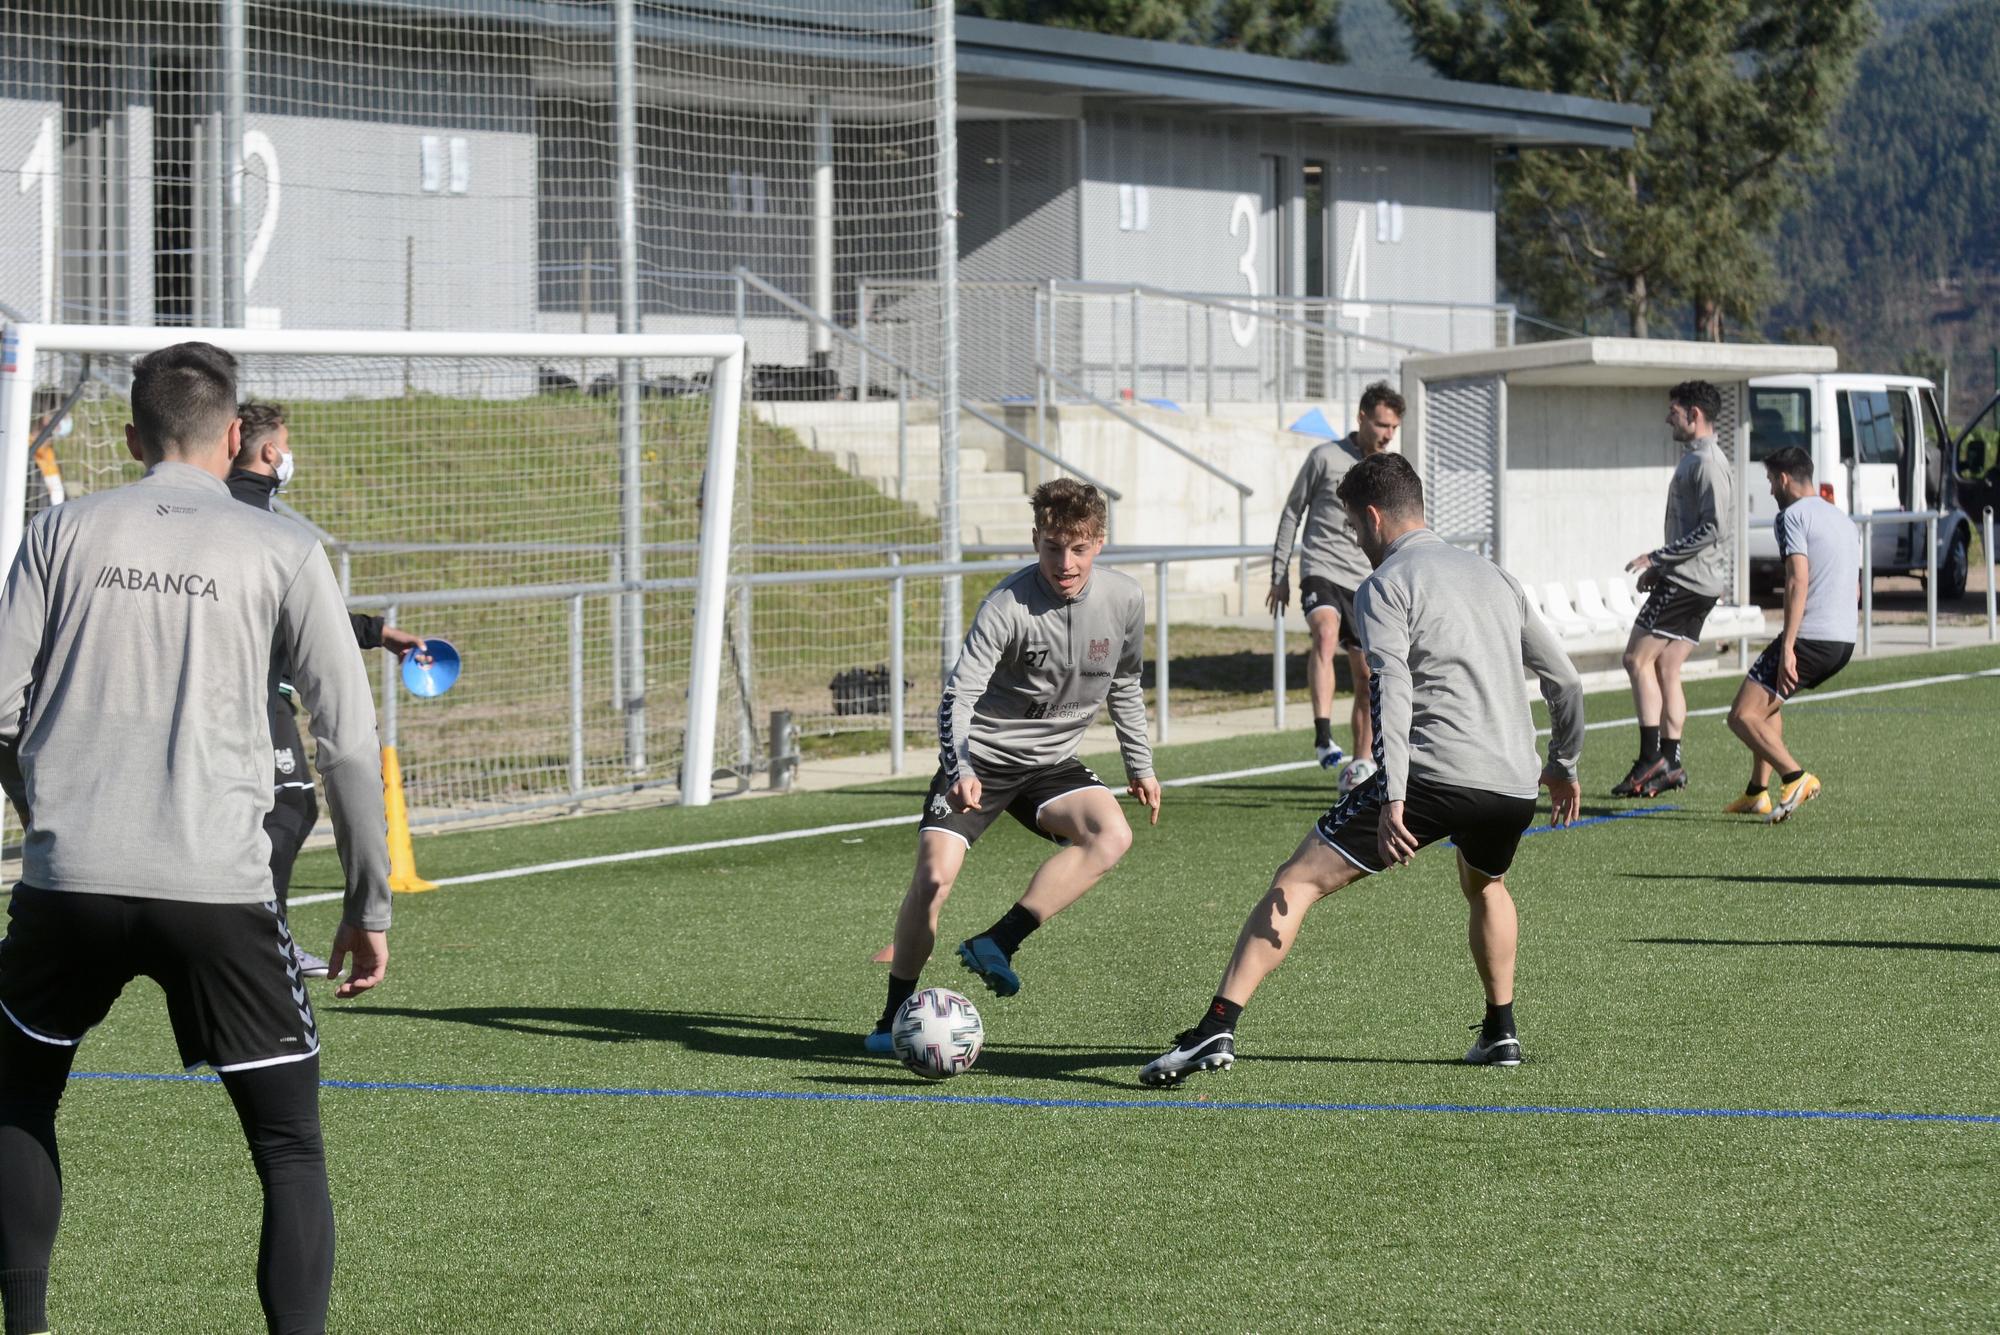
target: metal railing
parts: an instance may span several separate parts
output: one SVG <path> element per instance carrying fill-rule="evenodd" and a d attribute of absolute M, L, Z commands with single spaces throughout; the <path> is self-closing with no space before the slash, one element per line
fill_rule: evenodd
<path fill-rule="evenodd" d="M 1926 542 L 1925 583 L 1927 648 L 1938 647 L 1937 528 L 1940 521 L 1948 520 L 1954 511 L 1879 511 L 1848 516 L 1860 531 L 1861 564 L 1860 587 L 1861 602 L 1858 652 L 1863 658 L 1873 653 L 1874 568 L 1873 538 L 1875 526 L 1924 525 Z M 1987 597 L 1990 640 L 1995 637 L 1994 592 L 1990 566 L 1991 556 L 1992 511 L 1988 508 L 1985 520 L 1989 573 Z M 1776 518 L 1751 520 L 1750 529 L 1776 529 Z"/>
<path fill-rule="evenodd" d="M 887 365 L 904 378 L 941 396 L 939 382 L 869 344 L 865 338 L 845 329 L 782 292 L 741 265 L 734 272 L 751 287 L 801 319 L 826 330 L 831 335 L 866 356 Z M 1046 460 L 1057 468 L 1098 488 L 1111 503 L 1123 499 L 1123 494 L 1108 483 L 1093 476 L 990 415 L 961 401 L 958 405 L 959 412 L 974 419 Z M 899 476 L 907 470 L 907 412 L 899 409 Z M 1115 536 L 1114 507 L 1107 503 L 1107 531 Z M 867 402 L 867 378 L 864 373 L 859 401 Z"/>
<path fill-rule="evenodd" d="M 452 812 L 425 811 L 413 815 L 412 824 L 433 825 L 573 805 L 596 798 L 685 784 L 686 775 L 590 787 L 585 706 L 587 694 L 581 632 L 587 599 L 611 600 L 657 593 L 692 593 L 698 584 L 694 577 L 673 578 L 380 593 L 348 599 L 353 611 L 378 611 L 392 620 L 401 612 L 422 608 L 531 603 L 566 604 L 570 641 L 566 698 L 568 713 L 567 784 L 564 791 Z M 890 773 L 904 774 L 907 689 L 903 680 L 905 622 L 903 614 L 910 581 L 1006 575 L 1021 568 L 1021 562 L 1006 560 L 903 562 L 893 550 L 882 565 L 833 570 L 757 572 L 732 575 L 728 584 L 737 590 L 863 583 L 886 584 L 889 594 L 886 624 Z M 1169 593 L 1173 565 L 1218 560 L 1240 561 L 1263 550 L 1249 547 L 1106 547 L 1097 562 L 1110 567 L 1146 566 L 1154 571 L 1154 744 L 1167 744 L 1171 735 L 1171 623 Z M 380 673 L 380 724 L 384 746 L 400 745 L 400 666 L 393 655 L 383 655 Z M 1284 682 L 1282 619 L 1274 632 L 1274 682 Z M 1274 705 L 1274 724 L 1283 726 L 1283 690 Z"/>
<path fill-rule="evenodd" d="M 1037 435 L 1046 438 L 1047 421 L 1045 388 L 1051 384 L 1081 396 L 1087 402 L 1105 412 L 1234 489 L 1237 494 L 1238 527 L 1237 540 L 1239 545 L 1248 547 L 1248 501 L 1255 491 L 1244 482 L 1184 447 L 1124 409 L 1100 398 L 1047 366 L 1037 364 L 1038 382 L 1036 425 Z M 1239 563 L 1239 607 L 1248 610 L 1248 559 Z"/>

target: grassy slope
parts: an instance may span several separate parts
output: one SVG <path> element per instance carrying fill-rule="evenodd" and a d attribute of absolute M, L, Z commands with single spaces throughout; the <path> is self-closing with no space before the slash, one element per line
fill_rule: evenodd
<path fill-rule="evenodd" d="M 1791 826 L 1773 830 L 1721 819 L 1740 756 L 1717 719 L 1696 720 L 1688 742 L 1697 782 L 1675 813 L 1527 841 L 1513 877 L 1524 920 L 1520 1007 L 1530 1062 L 1513 1073 L 1456 1066 L 1478 1007 L 1447 861 L 1440 853 L 1320 908 L 1297 954 L 1252 1006 L 1236 1073 L 1172 1096 L 1190 1112 L 328 1091 L 325 1100 L 343 1234 L 334 1324 L 432 1330 L 1302 1327 L 1397 1324 L 1549 1327 L 1989 1325 L 2000 1311 L 2000 1243 L 1991 1201 L 2000 1127 L 1774 1120 L 1201 1110 L 1215 1100 L 1999 1112 L 2000 1037 L 1990 1023 L 2000 956 L 1987 822 L 1936 799 L 1990 768 L 1995 681 L 1988 679 L 1798 708 L 1792 737 L 1830 789 Z M 321 1007 L 331 1078 L 862 1094 L 923 1092 L 897 1068 L 854 1052 L 882 985 L 866 956 L 884 941 L 910 846 L 902 828 L 481 885 L 400 901 L 392 982 L 362 1005 Z M 986 1005 L 990 1048 L 949 1094 L 1139 1100 L 1130 1073 L 1201 1005 L 1248 903 L 1327 797 L 1319 776 L 1300 771 L 1170 791 L 1166 818 L 1086 903 L 1028 943 L 1021 997 Z M 55 1282 L 62 1330 L 248 1329 L 255 1193 L 226 1102 L 209 1086 L 77 1082 L 63 1120 L 69 1199 Z M 439 875 L 912 811 L 921 778 L 867 790 L 424 839 L 419 863 Z M 945 915 L 948 941 L 998 915 L 1047 846 L 1006 827 L 982 843 Z M 171 1071 L 172 1048 L 153 989 L 139 985 L 83 1053 L 86 1070 Z M 1251 738 L 1166 752 L 1169 776 L 1294 758 L 1298 739 Z M 2000 664 L 1990 650 L 1852 667 L 1839 684 Z M 1594 733 L 1586 772 L 1595 791 L 1623 767 L 1630 735 Z M 301 864 L 302 893 L 336 880 L 324 856 Z M 298 911 L 308 940 L 331 930 L 332 905 Z M 1194 1274 L 1215 1276 L 1221 1297 L 1190 1298 Z M 1719 681 L 1695 688 L 1697 707 L 1727 699 Z M 1593 716 L 1623 717 L 1623 699 L 1599 696 Z"/>

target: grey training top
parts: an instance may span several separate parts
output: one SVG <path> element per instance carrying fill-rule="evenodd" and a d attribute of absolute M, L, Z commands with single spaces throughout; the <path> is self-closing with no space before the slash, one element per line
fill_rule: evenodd
<path fill-rule="evenodd" d="M 1781 557 L 1804 555 L 1808 566 L 1805 610 L 1797 634 L 1800 639 L 1853 643 L 1857 638 L 1860 554 L 1856 526 L 1848 515 L 1818 496 L 1806 496 L 1783 507 L 1775 528 Z"/>
<path fill-rule="evenodd" d="M 1688 442 L 1670 483 L 1665 514 L 1665 544 L 1649 555 L 1664 577 L 1693 592 L 1719 598 L 1729 591 L 1734 547 L 1733 476 L 1712 435 Z"/>
<path fill-rule="evenodd" d="M 1302 518 L 1304 522 L 1300 563 L 1301 580 L 1317 576 L 1352 591 L 1371 574 L 1371 565 L 1359 545 L 1344 509 L 1334 494 L 1347 470 L 1365 455 L 1352 432 L 1345 440 L 1325 442 L 1312 450 L 1298 473 L 1281 515 L 1273 548 L 1272 585 L 1278 584 L 1287 578 L 1295 535 Z"/>
<path fill-rule="evenodd" d="M 1373 679 L 1374 755 L 1390 801 L 1404 800 L 1411 777 L 1514 797 L 1535 797 L 1541 768 L 1534 761 L 1535 732 L 1519 669 L 1523 663 L 1538 676 L 1553 724 L 1546 768 L 1574 779 L 1585 736 L 1581 679 L 1552 632 L 1526 601 L 1518 582 L 1487 559 L 1451 546 L 1427 528 L 1403 534 L 1391 544 L 1380 566 L 1356 593 L 1356 613 Z"/>
<path fill-rule="evenodd" d="M 1135 579 L 1100 566 L 1073 600 L 1063 600 L 1032 565 L 1003 580 L 981 603 L 941 698 L 939 710 L 940 766 L 955 780 L 968 772 L 983 779 L 997 772 L 1051 766 L 1074 756 L 1085 730 L 1108 697 L 1128 780 L 1153 774 L 1141 680 L 1145 594 Z"/>
<path fill-rule="evenodd" d="M 221 479 L 190 465 L 165 461 L 139 481 L 46 510 L 30 523 L 0 595 L 0 745 L 17 746 L 30 820 L 23 848 L 23 882 L 50 890 L 212 903 L 265 902 L 274 895 L 263 819 L 273 803 L 266 682 L 274 644 L 286 652 L 311 721 L 346 880 L 345 920 L 363 929 L 386 930 L 390 917 L 384 800 L 370 686 L 331 567 L 317 542 L 299 526 L 234 501 Z"/>

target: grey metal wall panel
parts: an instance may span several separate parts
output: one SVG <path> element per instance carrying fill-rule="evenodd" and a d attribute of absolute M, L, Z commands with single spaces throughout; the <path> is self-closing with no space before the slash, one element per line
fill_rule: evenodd
<path fill-rule="evenodd" d="M 1492 378 L 1437 382 L 1428 386 L 1425 409 L 1424 482 L 1429 526 L 1451 540 L 1483 539 L 1491 543 L 1496 533 L 1501 396 L 1499 382 Z"/>

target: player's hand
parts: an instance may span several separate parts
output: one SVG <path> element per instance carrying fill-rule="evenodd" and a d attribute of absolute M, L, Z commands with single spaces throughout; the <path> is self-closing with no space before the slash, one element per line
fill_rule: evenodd
<path fill-rule="evenodd" d="M 385 627 L 381 633 L 383 647 L 394 653 L 399 660 L 407 658 L 414 652 L 420 665 L 429 666 L 433 661 L 426 649 L 426 644 L 423 639 L 393 627 Z"/>
<path fill-rule="evenodd" d="M 1386 804 L 1380 818 L 1378 833 L 1378 854 L 1386 866 L 1407 865 L 1419 850 L 1419 844 L 1403 823 L 1404 801 L 1396 800 Z"/>
<path fill-rule="evenodd" d="M 1632 559 L 1625 567 L 1627 573 L 1643 571 L 1653 567 L 1653 561 L 1650 553 L 1644 553 Z"/>
<path fill-rule="evenodd" d="M 1288 580 L 1280 580 L 1271 585 L 1265 600 L 1267 608 L 1274 616 L 1283 614 L 1288 607 L 1290 594 Z"/>
<path fill-rule="evenodd" d="M 349 998 L 371 989 L 384 979 L 388 957 L 386 932 L 362 929 L 343 921 L 337 930 L 329 956 L 329 977 L 338 979 L 351 954 L 352 968 L 347 978 L 339 983 L 335 993 L 338 998 Z"/>
<path fill-rule="evenodd" d="M 947 797 L 954 809 L 962 812 L 979 810 L 983 794 L 981 781 L 974 776 L 968 774 L 954 783 L 948 791 Z"/>
<path fill-rule="evenodd" d="M 1649 567 L 1640 572 L 1637 582 L 1638 592 L 1649 593 L 1659 586 L 1660 580 L 1660 572 L 1658 567 Z"/>
<path fill-rule="evenodd" d="M 1780 691 L 1788 695 L 1798 689 L 1799 679 L 1795 647 L 1790 641 L 1783 641 L 1781 645 L 1777 677 L 1777 683 Z"/>
<path fill-rule="evenodd" d="M 1128 793 L 1148 808 L 1151 814 L 1150 823 L 1156 826 L 1159 819 L 1161 803 L 1161 787 L 1156 777 L 1151 775 L 1132 780 L 1128 785 Z"/>
<path fill-rule="evenodd" d="M 1562 827 L 1573 823 L 1579 816 L 1581 794 L 1580 783 L 1560 770 L 1551 768 L 1543 771 L 1540 781 L 1549 791 L 1551 800 L 1550 815 L 1550 827 Z"/>

